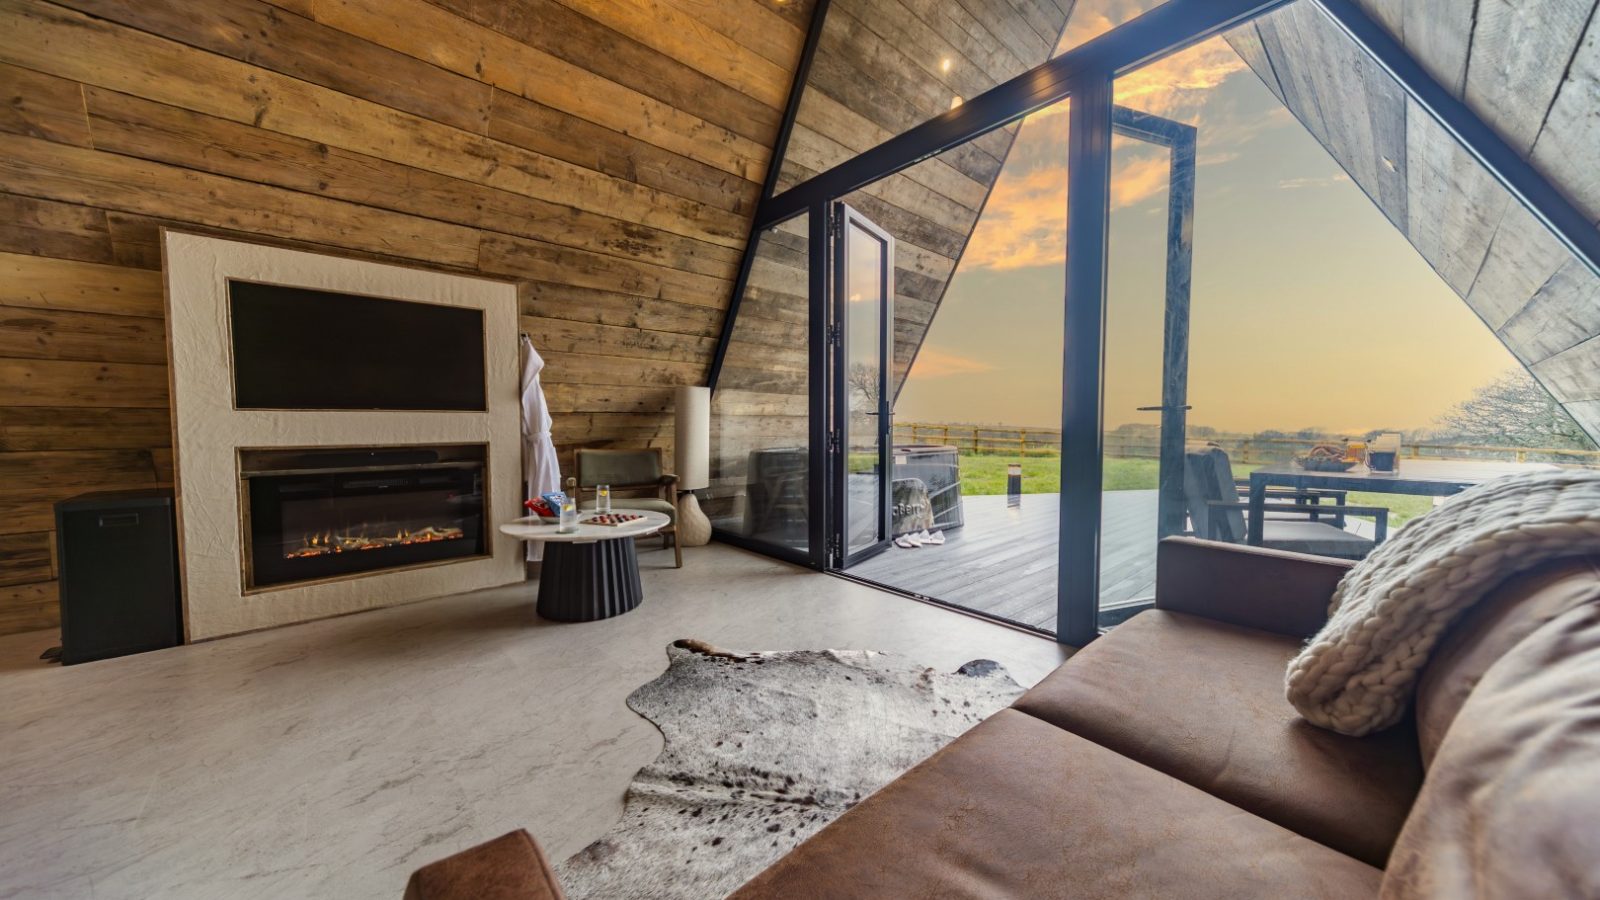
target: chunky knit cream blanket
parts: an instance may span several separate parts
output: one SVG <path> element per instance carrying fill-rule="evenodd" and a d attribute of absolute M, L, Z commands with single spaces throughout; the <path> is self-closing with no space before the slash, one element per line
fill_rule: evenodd
<path fill-rule="evenodd" d="M 1443 631 L 1464 611 L 1506 578 L 1546 560 L 1600 550 L 1600 471 L 1556 470 L 1507 477 L 1475 486 L 1414 521 L 1349 571 L 1333 594 L 1329 621 L 1289 665 L 1286 677 L 1287 698 L 1308 721 L 1343 734 L 1362 736 L 1393 725 L 1403 716 L 1415 682 Z"/>

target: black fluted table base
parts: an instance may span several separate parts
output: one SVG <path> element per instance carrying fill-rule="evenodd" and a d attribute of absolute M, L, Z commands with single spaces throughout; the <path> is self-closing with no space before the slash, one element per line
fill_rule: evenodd
<path fill-rule="evenodd" d="M 537 610 L 541 617 L 555 621 L 572 622 L 594 621 L 626 613 L 637 607 L 643 598 L 633 537 L 587 543 L 545 542 L 538 589 Z"/>

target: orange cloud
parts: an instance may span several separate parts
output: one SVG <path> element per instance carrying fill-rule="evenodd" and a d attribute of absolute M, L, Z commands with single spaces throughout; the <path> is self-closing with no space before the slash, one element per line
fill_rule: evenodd
<path fill-rule="evenodd" d="M 1332 175 L 1321 177 L 1309 177 L 1280 179 L 1277 183 L 1278 188 L 1284 190 L 1292 190 L 1306 188 L 1315 188 L 1326 187 L 1350 181 L 1349 175 L 1341 171 Z"/>
<path fill-rule="evenodd" d="M 1155 7 L 1161 5 L 1166 0 L 1099 0 L 1095 3 L 1082 3 L 1072 7 L 1072 13 L 1056 49 L 1058 54 L 1095 38 Z"/>
<path fill-rule="evenodd" d="M 964 269 L 982 268 L 1004 270 L 1063 263 L 1066 251 L 1066 227 L 1067 167 L 1063 163 L 1017 174 L 1007 170 L 997 182 L 985 210 L 960 262 Z M 1138 204 L 1166 189 L 1170 166 L 1164 155 L 1117 158 L 1112 179 L 1112 209 L 1120 209 Z"/>
<path fill-rule="evenodd" d="M 1170 177 L 1170 159 L 1163 151 L 1160 155 L 1144 155 L 1123 159 L 1113 158 L 1111 189 L 1111 204 L 1113 210 L 1135 205 L 1167 189 Z"/>
<path fill-rule="evenodd" d="M 1066 102 L 1035 113 L 1025 120 L 960 262 L 961 268 L 1003 270 L 1064 263 L 1066 253 L 1067 139 Z M 1198 125 L 1212 91 L 1228 78 L 1249 68 L 1222 39 L 1212 39 L 1117 79 L 1116 102 L 1146 112 Z M 1118 138 L 1113 155 L 1112 210 L 1134 206 L 1159 194 L 1167 188 L 1170 162 L 1167 152 L 1127 138 Z M 1100 15 L 1076 13 L 1070 28 L 1080 28 L 1090 37 L 1154 5 L 1146 0 L 1134 0 Z M 1287 121 L 1273 116 L 1271 121 L 1249 123 L 1217 122 L 1218 132 L 1247 140 L 1266 128 L 1282 126 Z M 1201 165 L 1226 162 L 1238 154 L 1211 140 Z M 1222 107 L 1214 114 L 1228 119 L 1229 110 Z"/>
<path fill-rule="evenodd" d="M 963 268 L 1013 269 L 1059 262 L 1065 258 L 1066 206 L 1067 173 L 1065 163 L 1022 173 L 1002 172 L 960 262 Z"/>
<path fill-rule="evenodd" d="M 954 353 L 929 344 L 924 344 L 917 355 L 911 374 L 918 378 L 932 378 L 980 373 L 992 370 L 993 366 L 986 362 Z"/>
<path fill-rule="evenodd" d="M 1118 78 L 1114 88 L 1114 100 L 1119 105 L 1197 125 L 1207 94 L 1229 77 L 1249 67 L 1222 39 L 1212 39 Z"/>

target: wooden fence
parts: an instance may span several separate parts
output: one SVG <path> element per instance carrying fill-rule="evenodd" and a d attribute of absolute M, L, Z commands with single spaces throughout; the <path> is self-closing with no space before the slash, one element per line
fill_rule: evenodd
<path fill-rule="evenodd" d="M 967 453 L 1029 457 L 1059 455 L 1061 443 L 1060 430 L 998 426 L 896 422 L 894 429 L 895 443 L 952 445 Z M 1407 443 L 1403 445 L 1403 456 L 1415 459 L 1467 459 L 1524 462 L 1546 462 L 1600 467 L 1600 451 L 1547 448 L 1522 448 L 1440 443 Z M 1339 442 L 1342 438 L 1265 438 L 1248 435 L 1208 435 L 1202 439 L 1218 443 L 1237 464 L 1262 464 L 1284 461 L 1305 452 L 1318 443 Z M 1114 431 L 1104 434 L 1105 455 L 1114 458 L 1159 458 L 1159 436 L 1153 431 L 1131 432 Z"/>

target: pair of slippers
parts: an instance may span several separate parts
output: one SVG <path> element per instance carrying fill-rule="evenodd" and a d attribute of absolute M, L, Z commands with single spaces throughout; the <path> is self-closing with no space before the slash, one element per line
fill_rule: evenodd
<path fill-rule="evenodd" d="M 907 549 L 917 548 L 926 545 L 941 545 L 945 543 L 945 539 L 941 531 L 931 533 L 925 529 L 918 533 L 902 535 L 893 541 L 896 546 Z"/>

